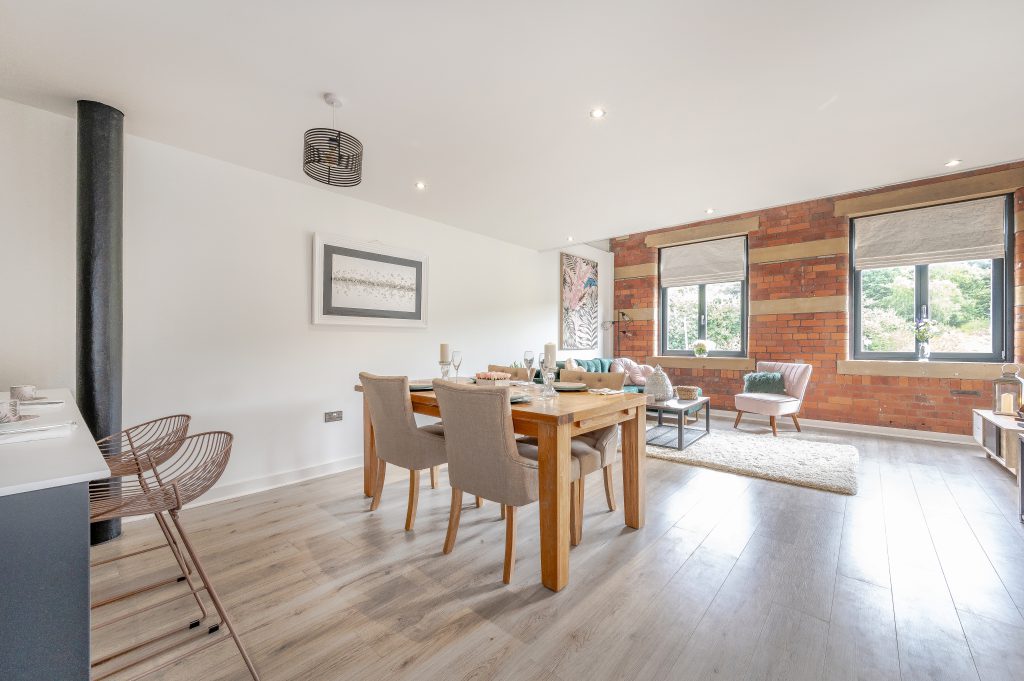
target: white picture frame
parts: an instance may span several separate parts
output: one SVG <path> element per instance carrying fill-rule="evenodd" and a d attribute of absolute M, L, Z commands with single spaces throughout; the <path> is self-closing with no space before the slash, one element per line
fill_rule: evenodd
<path fill-rule="evenodd" d="M 312 324 L 321 324 L 426 328 L 427 324 L 428 258 L 424 253 L 374 242 L 362 242 L 345 237 L 317 232 L 313 239 Z"/>

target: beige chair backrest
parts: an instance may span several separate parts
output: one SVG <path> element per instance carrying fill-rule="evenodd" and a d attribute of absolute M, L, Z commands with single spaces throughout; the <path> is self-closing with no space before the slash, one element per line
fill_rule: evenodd
<path fill-rule="evenodd" d="M 445 428 L 445 437 L 448 460 L 448 472 L 451 485 L 467 493 L 512 506 L 522 506 L 536 500 L 538 496 L 537 463 L 519 455 L 514 434 L 508 388 L 465 385 L 435 380 L 434 387 Z"/>
<path fill-rule="evenodd" d="M 389 463 L 411 470 L 421 470 L 432 465 L 422 452 L 421 445 L 423 438 L 433 437 L 418 430 L 411 402 L 408 379 L 404 376 L 378 376 L 361 371 L 359 375 L 369 408 L 371 421 L 374 431 L 374 442 L 377 457 Z"/>
<path fill-rule="evenodd" d="M 788 363 L 760 361 L 755 364 L 757 372 L 778 372 L 782 374 L 786 392 L 790 396 L 802 401 L 808 386 L 813 367 L 808 364 Z"/>
<path fill-rule="evenodd" d="M 532 381 L 537 369 L 528 369 L 524 367 L 512 367 L 492 364 L 488 366 L 488 371 L 503 372 L 511 374 L 511 379 L 519 381 Z"/>
<path fill-rule="evenodd" d="M 577 370 L 568 370 L 564 369 L 559 373 L 559 381 L 566 382 L 581 382 L 586 384 L 588 388 L 607 388 L 615 390 L 621 390 L 624 385 L 626 374 L 621 372 L 589 372 Z"/>

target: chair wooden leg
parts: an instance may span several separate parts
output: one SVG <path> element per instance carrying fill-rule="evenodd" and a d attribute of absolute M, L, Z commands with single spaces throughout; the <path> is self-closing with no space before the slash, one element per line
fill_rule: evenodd
<path fill-rule="evenodd" d="M 797 414 L 792 414 L 791 417 L 793 421 L 795 427 L 798 432 L 802 432 L 801 429 Z"/>
<path fill-rule="evenodd" d="M 614 489 L 614 464 L 608 464 L 603 470 L 605 492 L 607 504 L 610 511 L 615 511 L 617 507 Z"/>
<path fill-rule="evenodd" d="M 511 582 L 515 561 L 516 529 L 516 507 L 512 506 L 506 506 L 502 505 L 506 521 L 506 535 L 505 554 L 503 574 L 503 582 L 508 585 Z"/>
<path fill-rule="evenodd" d="M 577 526 L 577 545 L 582 541 L 583 531 L 583 520 L 585 504 L 584 505 L 585 489 L 585 481 L 581 479 L 578 485 L 578 510 L 576 518 Z"/>
<path fill-rule="evenodd" d="M 734 429 L 739 427 L 740 422 L 744 412 L 741 411 L 737 411 L 736 420 L 735 418 L 734 425 Z"/>
<path fill-rule="evenodd" d="M 430 468 L 430 481 L 431 489 L 436 489 L 438 486 L 438 482 L 439 466 L 434 466 Z"/>
<path fill-rule="evenodd" d="M 475 504 L 477 508 L 481 508 L 483 505 L 484 499 L 480 496 L 476 496 L 475 499 Z"/>
<path fill-rule="evenodd" d="M 773 434 L 776 438 L 778 434 L 777 425 L 777 421 L 776 416 L 770 416 L 770 424 Z"/>
<path fill-rule="evenodd" d="M 379 507 L 386 470 L 386 462 L 379 458 L 375 480 L 375 487 L 373 497 L 370 508 L 371 511 L 375 511 Z"/>
<path fill-rule="evenodd" d="M 443 553 L 448 555 L 453 550 L 459 525 L 463 494 L 461 490 L 452 486 L 452 494 L 449 521 L 447 532 L 444 544 Z"/>
<path fill-rule="evenodd" d="M 420 479 L 420 472 L 417 470 L 410 470 L 410 484 L 406 523 L 405 528 L 406 531 L 411 531 L 414 525 L 418 503 L 418 494 Z"/>
<path fill-rule="evenodd" d="M 507 515 L 506 512 L 506 505 L 504 504 L 500 504 L 500 516 L 502 520 L 505 520 Z"/>
<path fill-rule="evenodd" d="M 571 481 L 570 492 L 570 542 L 572 546 L 577 546 L 580 542 L 580 533 L 582 510 L 580 504 L 580 492 L 583 482 L 582 480 Z"/>

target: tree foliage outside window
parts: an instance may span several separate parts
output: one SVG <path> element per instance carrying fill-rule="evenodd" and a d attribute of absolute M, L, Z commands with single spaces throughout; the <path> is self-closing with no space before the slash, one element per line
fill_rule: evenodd
<path fill-rule="evenodd" d="M 667 320 L 666 338 L 668 351 L 691 351 L 695 341 L 701 339 L 709 341 L 712 354 L 719 352 L 741 352 L 743 348 L 743 282 L 722 283 L 665 288 Z M 702 329 L 701 313 L 705 314 L 705 322 Z M 703 312 L 701 307 L 703 293 Z"/>
<path fill-rule="evenodd" d="M 914 322 L 917 316 L 915 290 L 919 285 L 927 295 L 927 315 L 934 323 L 934 332 L 929 342 L 932 352 L 964 354 L 991 353 L 993 346 L 993 260 L 976 260 L 935 264 L 922 268 L 911 266 L 865 270 L 860 273 L 861 313 L 861 349 L 867 352 L 915 352 Z"/>

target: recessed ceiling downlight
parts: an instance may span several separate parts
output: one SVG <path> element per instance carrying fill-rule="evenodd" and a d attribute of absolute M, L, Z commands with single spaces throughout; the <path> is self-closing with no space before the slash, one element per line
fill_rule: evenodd
<path fill-rule="evenodd" d="M 952 159 L 943 165 L 945 165 L 945 167 L 955 167 L 961 164 L 963 160 L 959 159 Z"/>
<path fill-rule="evenodd" d="M 604 109 L 599 107 L 591 109 L 590 113 L 590 117 L 594 119 L 603 119 L 607 115 L 607 111 Z"/>
<path fill-rule="evenodd" d="M 415 188 L 418 190 L 422 191 L 426 189 L 426 183 L 422 181 L 417 181 L 415 184 Z"/>
<path fill-rule="evenodd" d="M 705 210 L 705 213 L 709 215 L 714 213 L 715 211 L 715 209 L 710 207 Z"/>

